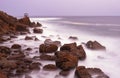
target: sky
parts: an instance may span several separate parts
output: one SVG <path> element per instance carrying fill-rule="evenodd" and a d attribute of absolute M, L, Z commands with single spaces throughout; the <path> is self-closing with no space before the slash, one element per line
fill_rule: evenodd
<path fill-rule="evenodd" d="M 21 16 L 25 13 L 29 13 L 30 16 L 120 16 L 120 0 L 0 0 L 0 10 L 1 10 L 8 13 L 9 14 L 16 16 Z"/>

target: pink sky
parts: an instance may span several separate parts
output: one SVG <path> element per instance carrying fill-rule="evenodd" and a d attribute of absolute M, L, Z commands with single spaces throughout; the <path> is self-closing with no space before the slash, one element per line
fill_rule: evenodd
<path fill-rule="evenodd" d="M 98 16 L 100 15 L 105 16 L 112 16 L 110 15 L 114 16 L 118 16 L 119 15 L 120 17 L 120 0 L 0 0 L 0 10 L 4 11 L 8 13 L 16 16 L 20 16 L 24 14 L 23 13 L 27 12 L 30 15 L 48 16 L 95 16 L 93 15 Z"/>

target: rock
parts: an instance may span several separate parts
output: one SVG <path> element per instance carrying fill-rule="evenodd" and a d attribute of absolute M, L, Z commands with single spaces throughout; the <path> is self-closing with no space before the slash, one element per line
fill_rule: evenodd
<path fill-rule="evenodd" d="M 27 17 L 24 17 L 18 20 L 19 22 L 23 24 L 31 26 L 29 25 L 31 25 L 31 21 L 30 21 L 29 17 L 25 16 Z"/>
<path fill-rule="evenodd" d="M 40 40 L 36 37 L 35 36 L 35 41 L 39 41 Z"/>
<path fill-rule="evenodd" d="M 43 29 L 34 28 L 33 31 L 35 33 L 43 33 Z"/>
<path fill-rule="evenodd" d="M 57 67 L 56 66 L 52 64 L 47 64 L 49 65 L 45 65 L 43 68 L 43 70 L 51 71 L 56 70 L 57 70 Z"/>
<path fill-rule="evenodd" d="M 68 76 L 70 71 L 62 71 L 64 70 L 60 71 L 60 73 L 59 74 L 63 76 Z"/>
<path fill-rule="evenodd" d="M 74 40 L 78 40 L 78 38 L 73 36 L 70 36 L 69 39 Z"/>
<path fill-rule="evenodd" d="M 1 70 L 0 72 L 0 78 L 8 78 L 6 74 L 4 74 Z"/>
<path fill-rule="evenodd" d="M 41 26 L 43 25 L 38 22 L 37 23 L 37 26 Z"/>
<path fill-rule="evenodd" d="M 21 45 L 17 44 L 14 44 L 10 47 L 13 49 L 21 49 Z"/>
<path fill-rule="evenodd" d="M 52 53 L 57 51 L 58 47 L 56 45 L 52 44 L 41 44 L 39 47 L 39 52 L 42 53 Z"/>
<path fill-rule="evenodd" d="M 76 55 L 80 60 L 84 60 L 86 58 L 86 54 L 82 46 L 82 45 L 77 46 L 77 44 L 75 43 L 71 43 L 69 44 L 65 44 L 62 46 L 60 48 L 61 51 L 68 51 L 74 55 Z"/>
<path fill-rule="evenodd" d="M 24 50 L 31 51 L 32 49 L 32 48 L 28 48 Z"/>
<path fill-rule="evenodd" d="M 42 64 L 38 63 L 32 63 L 29 67 L 29 69 L 34 70 L 40 70 L 40 65 Z"/>
<path fill-rule="evenodd" d="M 22 32 L 28 32 L 29 31 L 27 27 L 29 26 L 19 23 L 17 23 L 15 29 L 17 30 L 15 31 Z"/>
<path fill-rule="evenodd" d="M 33 40 L 33 38 L 29 36 L 27 36 L 26 35 L 25 40 Z"/>
<path fill-rule="evenodd" d="M 11 52 L 10 48 L 9 48 L 5 46 L 0 46 L 0 53 L 3 53 L 9 55 Z"/>
<path fill-rule="evenodd" d="M 109 78 L 101 69 L 97 68 L 88 68 L 86 69 L 92 77 L 101 78 Z"/>
<path fill-rule="evenodd" d="M 51 55 L 42 54 L 41 56 L 40 54 L 40 59 L 42 60 L 46 60 L 55 61 L 56 57 Z"/>
<path fill-rule="evenodd" d="M 105 50 L 106 48 L 99 43 L 100 42 L 94 41 L 89 41 L 86 43 L 86 47 L 93 50 Z"/>
<path fill-rule="evenodd" d="M 50 39 L 46 39 L 44 42 L 44 44 L 53 44 L 59 46 L 57 47 L 61 46 L 61 42 L 59 41 L 53 41 Z"/>
<path fill-rule="evenodd" d="M 86 69 L 85 66 L 79 66 L 76 68 L 75 75 L 76 77 L 79 78 L 93 78 L 91 76 Z"/>
<path fill-rule="evenodd" d="M 14 54 L 8 57 L 7 59 L 11 60 L 24 58 L 26 56 L 22 53 L 18 53 L 20 54 Z"/>
<path fill-rule="evenodd" d="M 78 63 L 78 57 L 68 52 L 62 51 L 58 52 L 56 52 L 55 55 L 56 55 L 56 59 L 55 62 L 57 67 L 62 69 L 63 70 L 69 70 L 76 67 Z"/>

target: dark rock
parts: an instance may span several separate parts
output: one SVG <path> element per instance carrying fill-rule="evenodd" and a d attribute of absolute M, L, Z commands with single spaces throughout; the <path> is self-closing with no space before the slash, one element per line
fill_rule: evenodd
<path fill-rule="evenodd" d="M 0 72 L 0 78 L 8 78 L 6 74 L 4 74 L 1 70 Z"/>
<path fill-rule="evenodd" d="M 11 52 L 10 48 L 9 48 L 5 46 L 0 46 L 0 53 L 8 54 L 12 53 Z"/>
<path fill-rule="evenodd" d="M 27 36 L 26 35 L 25 40 L 33 40 L 33 37 Z"/>
<path fill-rule="evenodd" d="M 71 43 L 69 44 L 65 44 L 62 46 L 60 48 L 61 51 L 68 51 L 74 55 L 76 55 L 80 60 L 84 60 L 86 58 L 86 54 L 82 46 L 82 45 L 77 46 L 77 44 L 75 43 Z"/>
<path fill-rule="evenodd" d="M 19 23 L 17 23 L 16 26 L 16 31 L 23 32 L 27 32 L 30 31 L 26 28 L 29 26 Z"/>
<path fill-rule="evenodd" d="M 14 44 L 10 47 L 13 49 L 21 49 L 21 45 L 17 44 Z"/>
<path fill-rule="evenodd" d="M 35 41 L 39 41 L 40 40 L 36 37 L 35 36 Z"/>
<path fill-rule="evenodd" d="M 79 66 L 76 68 L 75 75 L 76 77 L 79 78 L 92 78 L 90 74 L 88 72 L 84 66 Z"/>
<path fill-rule="evenodd" d="M 62 71 L 64 70 L 60 71 L 60 73 L 59 74 L 63 76 L 68 76 L 70 71 Z"/>
<path fill-rule="evenodd" d="M 34 70 L 40 70 L 40 65 L 42 64 L 38 63 L 32 63 L 29 67 L 29 69 Z"/>
<path fill-rule="evenodd" d="M 22 53 L 18 53 L 20 54 L 14 54 L 8 57 L 7 59 L 11 60 L 24 58 L 26 56 Z"/>
<path fill-rule="evenodd" d="M 63 70 L 69 70 L 76 67 L 78 63 L 78 57 L 68 52 L 62 51 L 61 52 L 57 52 L 55 53 L 56 57 L 56 62 L 55 60 L 56 64 L 57 67 L 62 69 Z"/>
<path fill-rule="evenodd" d="M 87 48 L 94 50 L 105 50 L 106 48 L 99 43 L 100 42 L 94 41 L 88 41 L 86 44 Z"/>
<path fill-rule="evenodd" d="M 29 17 L 24 17 L 18 20 L 18 21 L 23 24 L 31 26 L 29 25 L 31 25 L 31 21 L 30 21 Z"/>
<path fill-rule="evenodd" d="M 24 50 L 31 51 L 32 49 L 32 48 L 28 48 Z"/>
<path fill-rule="evenodd" d="M 56 45 L 52 44 L 41 44 L 39 47 L 39 52 L 42 53 L 49 53 L 56 52 L 58 48 Z"/>
<path fill-rule="evenodd" d="M 70 36 L 69 39 L 74 40 L 78 40 L 78 38 L 73 36 Z"/>
<path fill-rule="evenodd" d="M 38 22 L 37 23 L 37 26 L 41 26 L 43 25 Z"/>
<path fill-rule="evenodd" d="M 56 70 L 57 70 L 57 67 L 56 66 L 52 64 L 47 64 L 49 65 L 45 65 L 43 68 L 43 70 L 51 71 Z"/>
<path fill-rule="evenodd" d="M 56 57 L 51 55 L 42 54 L 41 56 L 40 54 L 40 59 L 42 60 L 46 60 L 55 61 Z"/>
<path fill-rule="evenodd" d="M 86 70 L 88 71 L 90 75 L 94 77 L 95 76 L 97 78 L 109 78 L 101 69 L 97 68 L 87 68 Z"/>
<path fill-rule="evenodd" d="M 61 46 L 61 42 L 59 41 L 53 41 L 50 39 L 46 39 L 44 42 L 44 44 L 53 44 L 59 46 L 57 47 Z"/>
<path fill-rule="evenodd" d="M 34 28 L 33 31 L 35 33 L 43 33 L 43 29 Z"/>

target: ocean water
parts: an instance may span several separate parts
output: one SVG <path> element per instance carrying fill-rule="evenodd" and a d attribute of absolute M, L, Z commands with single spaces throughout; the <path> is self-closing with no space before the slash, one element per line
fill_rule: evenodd
<path fill-rule="evenodd" d="M 76 42 L 78 46 L 79 44 L 85 43 L 90 40 L 94 41 L 95 40 L 99 42 L 106 47 L 106 51 L 95 51 L 87 49 L 83 44 L 83 46 L 85 51 L 87 55 L 87 58 L 83 61 L 79 61 L 78 65 L 80 66 L 83 65 L 90 68 L 94 68 L 96 67 L 102 69 L 104 73 L 108 75 L 111 78 L 119 78 L 120 67 L 120 53 L 119 48 L 120 50 L 120 43 L 119 45 L 120 39 L 120 17 L 33 17 L 29 19 L 35 22 L 39 22 L 43 25 L 42 27 L 44 31 L 43 30 L 43 34 L 36 34 L 32 32 L 32 28 L 30 28 L 31 34 L 26 34 L 29 36 L 35 36 L 41 41 L 25 41 L 24 39 L 26 35 L 22 35 L 17 38 L 10 41 L 6 42 L 3 44 L 1 45 L 7 45 L 5 46 L 11 47 L 11 45 L 15 43 L 21 44 L 23 49 L 25 49 L 28 47 L 34 48 L 33 49 L 29 55 L 29 56 L 26 57 L 31 57 L 38 56 L 40 55 L 38 51 L 39 51 L 38 46 L 43 43 L 45 39 L 50 39 L 54 40 L 61 41 L 62 45 L 68 43 Z M 74 70 L 73 69 L 67 77 L 63 77 L 59 75 L 59 71 L 61 70 L 53 71 L 46 71 L 42 70 L 42 67 L 47 64 L 55 64 L 55 62 L 49 61 L 45 61 L 35 60 L 42 63 L 41 70 L 39 71 L 34 71 L 26 75 L 32 76 L 30 77 L 35 78 L 74 78 Z M 78 40 L 72 40 L 68 39 L 69 37 L 70 36 L 74 36 L 78 38 Z M 25 78 L 25 75 L 21 76 L 23 77 L 14 77 L 17 78 Z M 12 41 L 12 43 L 10 42 Z"/>

